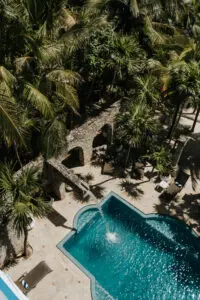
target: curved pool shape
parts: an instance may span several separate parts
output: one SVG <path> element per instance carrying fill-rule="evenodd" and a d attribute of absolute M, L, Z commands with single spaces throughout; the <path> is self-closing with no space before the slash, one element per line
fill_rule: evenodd
<path fill-rule="evenodd" d="M 115 194 L 111 192 L 103 201 L 101 205 L 105 216 L 105 219 L 111 231 L 116 233 L 118 238 L 118 243 L 110 243 L 106 238 L 106 231 L 104 221 L 98 212 L 96 207 L 91 205 L 81 210 L 75 217 L 74 224 L 78 229 L 77 233 L 71 233 L 63 240 L 59 243 L 58 247 L 91 278 L 91 284 L 92 298 L 100 300 L 116 299 L 120 300 L 143 299 L 200 299 L 200 240 L 184 223 L 173 218 L 156 214 L 145 215 L 132 206 Z"/>

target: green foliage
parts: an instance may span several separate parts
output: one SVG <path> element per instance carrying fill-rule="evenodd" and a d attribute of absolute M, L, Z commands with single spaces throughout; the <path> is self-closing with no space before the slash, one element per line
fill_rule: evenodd
<path fill-rule="evenodd" d="M 33 0 L 19 1 L 5 0 L 1 5 L 1 10 L 3 17 L 1 25 L 1 29 L 3 41 L 3 49 L 1 52 L 1 60 L 3 64 L 0 68 L 0 120 L 2 141 L 10 146 L 14 144 L 30 144 L 32 132 L 38 131 L 36 145 L 46 129 L 46 123 L 53 123 L 57 117 L 57 124 L 61 120 L 62 124 L 54 126 L 54 135 L 56 129 L 63 128 L 63 123 L 67 122 L 68 113 L 72 111 L 77 113 L 79 106 L 79 102 L 77 90 L 78 84 L 81 80 L 80 75 L 70 70 L 65 70 L 63 53 L 64 45 L 64 41 L 58 40 L 59 32 L 63 25 L 62 13 L 65 6 L 64 1 L 60 0 L 53 1 L 49 0 L 42 1 L 31 1 Z M 5 40 L 11 35 L 11 39 L 7 40 L 8 45 L 4 47 Z M 13 36 L 13 26 L 16 30 Z M 52 138 L 49 135 L 48 141 Z M 62 119 L 60 117 L 62 111 Z M 44 149 L 41 145 L 40 149 Z"/>
<path fill-rule="evenodd" d="M 161 175 L 169 175 L 172 171 L 172 156 L 171 152 L 167 148 L 163 146 L 158 146 L 160 147 L 156 147 L 156 148 L 152 153 L 145 156 L 145 158 L 149 158 L 153 165 L 156 169 Z"/>
<path fill-rule="evenodd" d="M 183 1 L 141 0 L 118 0 L 114 1 L 106 0 L 89 1 L 83 6 L 76 7 L 61 0 L 23 0 L 4 0 L 0 5 L 1 14 L 0 81 L 0 124 L 1 142 L 9 146 L 31 144 L 31 140 L 36 137 L 35 144 L 39 152 L 43 153 L 46 158 L 58 154 L 66 143 L 67 126 L 76 114 L 98 112 L 117 100 L 121 100 L 124 111 L 119 118 L 119 138 L 138 147 L 151 141 L 150 135 L 156 130 L 149 120 L 148 113 L 154 121 L 158 111 L 169 115 L 173 109 L 180 116 L 183 103 L 189 99 L 199 106 L 199 69 L 200 53 L 199 49 L 200 7 L 198 1 L 187 2 Z M 127 125 L 128 138 L 123 136 Z M 174 126 L 178 122 L 174 117 Z"/>
<path fill-rule="evenodd" d="M 156 77 L 150 74 L 146 75 L 140 76 L 136 76 L 134 80 L 135 86 L 135 94 L 137 98 L 137 101 L 148 104 L 149 105 L 153 108 L 159 107 L 161 104 L 161 102 L 160 83 Z"/>
<path fill-rule="evenodd" d="M 57 157 L 63 150 L 67 149 L 67 141 L 66 137 L 67 133 L 65 123 L 58 119 L 58 117 L 44 123 L 42 127 L 39 143 L 39 150 L 43 155 L 45 159 L 48 159 L 52 157 L 52 156 L 56 156 Z"/>
<path fill-rule="evenodd" d="M 40 189 L 41 182 L 38 174 L 38 170 L 34 167 L 27 169 L 22 170 L 19 174 L 14 176 L 14 171 L 11 165 L 5 164 L 1 164 L 0 179 L 0 184 L 1 204 L 0 209 L 4 210 L 4 218 L 13 222 L 14 229 L 20 234 L 24 233 L 27 229 L 27 227 L 30 223 L 30 218 L 34 217 L 39 218 L 45 217 L 50 210 L 49 204 L 42 198 L 42 193 Z"/>
<path fill-rule="evenodd" d="M 128 112 L 126 112 L 117 116 L 116 125 L 116 135 L 117 139 L 123 143 L 134 146 L 134 147 L 138 148 L 147 144 L 151 139 L 152 134 L 156 132 L 157 126 L 156 122 L 152 116 L 152 111 L 150 107 L 145 103 L 133 103 L 130 107 Z"/>
<path fill-rule="evenodd" d="M 111 26 L 108 26 L 106 31 L 98 30 L 92 34 L 84 50 L 84 62 L 88 67 L 86 77 L 88 74 L 88 78 L 91 82 L 91 80 L 102 78 L 102 76 L 111 71 L 114 76 L 115 73 L 115 80 L 125 80 L 127 77 L 127 75 L 134 75 L 134 73 L 140 71 L 143 67 L 142 63 L 142 59 L 145 60 L 145 56 L 144 52 L 140 49 L 137 41 L 134 36 L 124 36 L 116 33 Z"/>

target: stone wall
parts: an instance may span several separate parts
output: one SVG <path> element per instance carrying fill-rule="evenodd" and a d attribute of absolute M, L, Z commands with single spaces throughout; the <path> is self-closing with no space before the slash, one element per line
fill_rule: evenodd
<path fill-rule="evenodd" d="M 90 119 L 82 125 L 80 127 L 73 129 L 68 137 L 68 151 L 75 147 L 81 147 L 83 148 L 84 156 L 84 161 L 86 164 L 90 161 L 92 154 L 92 145 L 94 137 L 97 135 L 99 130 L 107 123 L 111 125 L 113 127 L 114 120 L 116 115 L 119 111 L 120 106 L 120 102 L 118 101 L 111 106 L 97 116 Z M 67 150 L 62 155 L 63 159 L 67 154 Z"/>

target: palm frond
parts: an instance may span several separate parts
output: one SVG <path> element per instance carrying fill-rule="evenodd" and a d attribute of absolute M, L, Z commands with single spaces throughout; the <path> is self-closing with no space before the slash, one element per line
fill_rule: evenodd
<path fill-rule="evenodd" d="M 92 19 L 92 22 L 88 21 L 88 16 L 85 16 L 83 12 L 81 19 L 77 20 L 77 23 L 68 30 L 61 38 L 64 41 L 65 45 L 65 51 L 66 55 L 70 55 L 75 51 L 81 48 L 88 41 L 92 34 L 94 32 L 99 28 L 102 30 L 108 24 L 106 19 L 105 16 L 103 16 L 97 17 Z"/>
<path fill-rule="evenodd" d="M 67 84 L 69 84 L 73 86 L 77 86 L 81 81 L 82 78 L 81 77 L 79 74 L 70 70 L 54 70 L 46 75 L 46 79 L 47 78 L 51 81 L 57 83 L 57 82 L 64 85 Z"/>
<path fill-rule="evenodd" d="M 7 193 L 11 194 L 12 193 L 15 186 L 14 182 L 13 181 L 14 171 L 12 166 L 10 165 L 12 164 L 5 163 L 1 163 L 0 166 L 0 193 L 4 195 L 9 194 Z"/>
<path fill-rule="evenodd" d="M 17 74 L 21 73 L 24 69 L 30 69 L 30 64 L 34 58 L 29 56 L 23 56 L 25 57 L 20 57 L 15 59 L 16 72 Z"/>
<path fill-rule="evenodd" d="M 49 118 L 53 116 L 53 108 L 50 102 L 46 96 L 39 91 L 39 90 L 29 83 L 25 83 L 24 86 L 23 92 L 23 96 L 26 101 L 31 103 L 39 112 L 47 118 Z"/>
<path fill-rule="evenodd" d="M 29 203 L 29 208 L 31 212 L 31 214 L 35 216 L 37 218 L 41 218 L 46 217 L 51 210 L 52 208 L 48 202 L 46 201 L 41 197 L 33 197 Z"/>
<path fill-rule="evenodd" d="M 20 116 L 20 112 L 19 108 L 13 99 L 1 94 L 0 95 L 0 115 L 1 133 L 4 138 L 5 141 L 9 141 L 13 142 L 14 141 L 21 144 L 25 145 L 24 137 L 26 132 L 25 127 L 24 129 L 23 124 L 21 124 Z"/>
<path fill-rule="evenodd" d="M 35 53 L 38 59 L 44 64 L 48 64 L 54 61 L 56 61 L 60 58 L 60 54 L 61 54 L 63 50 L 62 45 L 61 43 L 53 44 L 53 43 L 51 44 L 44 44 L 37 47 L 36 48 Z"/>
<path fill-rule="evenodd" d="M 22 191 L 26 194 L 29 192 L 27 191 L 31 191 L 34 193 L 39 187 L 41 183 L 39 179 L 38 171 L 39 171 L 37 167 L 33 167 L 29 168 L 23 168 L 23 172 L 22 172 L 17 176 L 15 180 L 16 184 L 17 185 L 19 186 L 21 191 Z"/>
<path fill-rule="evenodd" d="M 15 83 L 16 83 L 16 79 L 15 78 L 5 67 L 1 66 L 0 67 L 0 82 L 4 81 L 11 90 L 13 88 Z"/>
<path fill-rule="evenodd" d="M 159 22 L 157 22 L 154 21 L 153 20 L 152 25 L 154 29 L 164 33 L 165 34 L 172 35 L 172 37 L 175 33 L 175 28 L 171 26 L 168 24 L 163 23 Z"/>
<path fill-rule="evenodd" d="M 73 87 L 75 86 L 81 81 L 81 77 L 78 73 L 68 70 L 55 70 L 47 74 L 46 78 L 55 84 L 56 90 L 55 94 L 58 99 L 64 104 L 70 107 L 73 111 L 77 112 L 77 110 L 79 107 L 79 101 L 76 89 Z"/>
<path fill-rule="evenodd" d="M 133 16 L 137 18 L 139 14 L 139 10 L 137 0 L 131 0 L 130 3 L 130 9 L 133 15 Z"/>
<path fill-rule="evenodd" d="M 31 212 L 27 204 L 27 203 L 19 201 L 20 202 L 15 203 L 14 207 L 13 208 L 11 216 L 10 215 L 12 222 L 13 220 L 13 227 L 17 232 L 18 234 L 22 234 L 24 233 L 24 229 L 28 226 L 30 222 L 30 218 L 32 217 Z"/>
<path fill-rule="evenodd" d="M 165 44 L 166 40 L 166 37 L 161 33 L 155 30 L 152 24 L 152 23 L 151 19 L 147 16 L 145 19 L 145 29 L 146 33 L 150 39 L 153 45 L 156 44 Z"/>
<path fill-rule="evenodd" d="M 63 104 L 69 106 L 76 114 L 79 107 L 79 101 L 77 92 L 75 88 L 68 84 L 62 85 L 64 84 L 57 83 L 56 86 L 56 92 L 55 94 L 58 98 Z"/>
<path fill-rule="evenodd" d="M 58 156 L 66 146 L 67 144 L 67 140 L 66 138 L 67 134 L 67 130 L 65 124 L 59 120 L 55 118 L 55 119 L 48 122 L 44 124 L 42 128 L 41 137 L 40 141 L 41 151 L 46 159 L 50 158 L 53 156 Z"/>
<path fill-rule="evenodd" d="M 76 24 L 76 17 L 69 9 L 63 8 L 62 7 L 60 14 L 60 22 L 61 26 L 68 30 L 73 26 Z"/>

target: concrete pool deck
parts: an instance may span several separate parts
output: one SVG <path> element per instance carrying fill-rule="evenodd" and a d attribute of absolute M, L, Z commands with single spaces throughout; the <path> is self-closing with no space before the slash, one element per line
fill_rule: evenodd
<path fill-rule="evenodd" d="M 90 279 L 68 258 L 55 246 L 70 232 L 73 225 L 73 220 L 75 215 L 79 209 L 86 205 L 94 203 L 94 201 L 83 203 L 75 198 L 73 192 L 68 192 L 64 200 L 55 201 L 53 205 L 55 212 L 54 218 L 36 220 L 35 228 L 29 233 L 29 241 L 33 248 L 33 253 L 31 257 L 27 259 L 22 258 L 18 260 L 17 264 L 10 267 L 6 271 L 15 282 L 24 272 L 28 272 L 38 264 L 41 260 L 45 260 L 46 262 L 53 271 L 44 278 L 28 295 L 29 299 L 34 300 L 62 300 L 66 299 L 73 300 L 91 300 L 90 283 Z M 83 175 L 92 174 L 95 178 L 89 183 L 98 186 L 102 198 L 112 191 L 118 194 L 137 208 L 146 214 L 151 213 L 162 213 L 173 214 L 192 223 L 199 223 L 195 214 L 192 214 L 192 210 L 195 210 L 195 205 L 199 206 L 198 201 L 200 201 L 200 194 L 195 194 L 192 190 L 190 179 L 185 187 L 180 194 L 177 200 L 173 200 L 170 205 L 162 203 L 158 198 L 159 193 L 154 190 L 156 184 L 146 178 L 142 182 L 137 180 L 127 179 L 132 183 L 134 188 L 137 188 L 139 197 L 135 198 L 122 189 L 121 183 L 123 180 L 119 178 L 115 178 L 105 175 L 101 175 L 101 169 L 98 167 L 88 165 L 74 169 L 74 172 Z"/>

